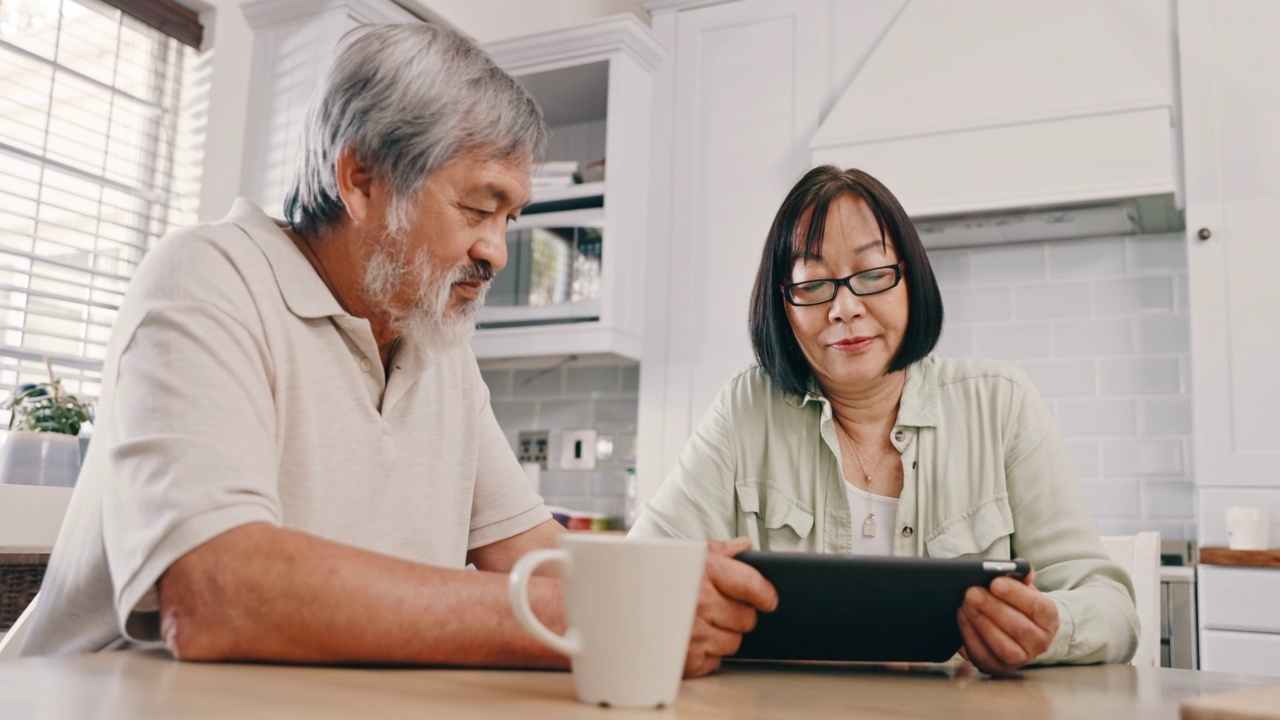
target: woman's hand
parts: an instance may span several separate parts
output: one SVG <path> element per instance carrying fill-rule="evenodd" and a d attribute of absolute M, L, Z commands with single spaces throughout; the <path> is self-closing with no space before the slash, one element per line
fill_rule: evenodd
<path fill-rule="evenodd" d="M 755 628 L 757 611 L 773 611 L 779 601 L 775 589 L 757 570 L 732 557 L 752 547 L 749 538 L 738 538 L 729 542 L 709 541 L 705 570 L 684 671 L 685 678 L 700 677 L 719 668 L 722 657 L 736 653 L 740 646 L 743 634 Z"/>
<path fill-rule="evenodd" d="M 1053 600 L 1032 585 L 1034 569 L 1022 583 L 1007 577 L 998 578 L 991 583 L 990 591 L 975 586 L 966 592 L 964 603 L 958 613 L 958 621 L 964 643 L 960 653 L 982 671 L 995 675 L 1009 675 L 1029 663 L 1048 649 L 1059 627 L 1058 609 Z"/>

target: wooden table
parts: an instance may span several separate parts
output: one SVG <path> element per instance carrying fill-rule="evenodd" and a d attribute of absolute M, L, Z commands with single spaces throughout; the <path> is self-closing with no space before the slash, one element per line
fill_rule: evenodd
<path fill-rule="evenodd" d="M 22 660 L 0 664 L 0 718 L 93 718 L 97 720 L 297 718 L 584 718 L 810 718 L 945 718 L 949 720 L 1016 718 L 1177 718 L 1179 701 L 1198 696 L 1280 684 L 1280 679 L 1127 666 L 1060 667 L 1031 670 L 1014 679 L 994 679 L 947 670 L 903 671 L 843 666 L 731 665 L 711 677 L 684 682 L 676 707 L 657 711 L 614 710 L 584 705 L 574 699 L 570 674 L 558 672 L 463 670 L 334 669 L 251 665 L 180 663 L 161 653 L 133 652 Z"/>

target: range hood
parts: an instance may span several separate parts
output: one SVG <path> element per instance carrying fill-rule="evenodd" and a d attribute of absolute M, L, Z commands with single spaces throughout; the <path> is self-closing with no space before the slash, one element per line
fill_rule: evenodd
<path fill-rule="evenodd" d="M 1168 5 L 1150 0 L 1107 0 L 1109 7 L 1092 0 L 1052 3 L 1024 0 L 909 0 L 825 119 L 810 144 L 813 162 L 861 168 L 880 178 L 893 190 L 913 218 L 1032 206 L 1049 206 L 1179 192 L 1172 102 L 1172 51 L 1166 25 L 1170 22 Z M 1157 16 L 1124 19 L 1124 12 Z"/>
<path fill-rule="evenodd" d="M 1011 211 L 997 211 L 913 219 L 914 224 L 925 247 L 931 249 L 1000 245 L 1013 243 L 1129 236 L 1182 232 L 1185 228 L 1184 214 L 1174 206 L 1172 194 L 1165 194 L 1117 201 L 1045 208 L 1023 208 Z"/>

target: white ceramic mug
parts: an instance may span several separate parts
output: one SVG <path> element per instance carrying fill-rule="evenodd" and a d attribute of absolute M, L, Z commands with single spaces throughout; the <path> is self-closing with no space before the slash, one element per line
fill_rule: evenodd
<path fill-rule="evenodd" d="M 1269 548 L 1270 538 L 1270 518 L 1268 509 L 1259 507 L 1228 507 L 1226 513 L 1228 548 L 1239 550 L 1264 550 Z"/>
<path fill-rule="evenodd" d="M 705 542 L 664 539 L 634 539 L 613 535 L 562 533 L 557 539 L 558 549 L 537 550 L 519 559 L 510 576 L 509 597 L 520 623 L 543 643 L 570 657 L 577 697 L 585 703 L 622 707 L 656 707 L 673 705 L 679 689 L 705 563 Z M 549 631 L 533 614 L 528 597 L 528 581 L 537 568 L 548 561 L 559 566 L 569 630 L 562 636 Z"/>

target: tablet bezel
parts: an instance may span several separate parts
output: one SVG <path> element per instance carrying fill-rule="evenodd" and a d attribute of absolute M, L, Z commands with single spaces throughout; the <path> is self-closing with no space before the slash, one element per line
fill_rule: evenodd
<path fill-rule="evenodd" d="M 729 659 L 873 662 L 945 662 L 964 644 L 955 618 L 967 589 L 973 586 L 987 587 L 996 577 L 1011 576 L 1022 581 L 1031 570 L 1026 560 L 998 560 L 975 558 L 934 558 L 842 555 L 813 553 L 747 551 L 736 558 L 756 568 L 779 592 L 779 606 L 773 613 L 759 613 L 757 628 L 744 636 L 740 650 Z"/>

